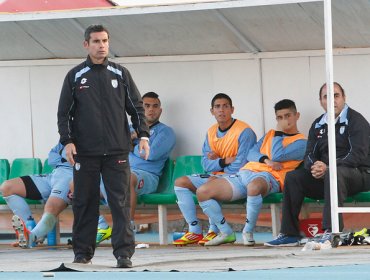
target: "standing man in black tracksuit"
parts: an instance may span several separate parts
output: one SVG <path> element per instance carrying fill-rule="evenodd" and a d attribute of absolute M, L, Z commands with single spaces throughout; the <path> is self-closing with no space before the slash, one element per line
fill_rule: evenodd
<path fill-rule="evenodd" d="M 130 132 L 126 112 L 130 115 L 133 126 L 141 140 L 139 145 L 143 158 L 147 159 L 149 155 L 149 148 L 148 141 L 149 133 L 146 123 L 140 95 L 127 69 L 107 59 L 109 48 L 109 31 L 101 25 L 93 25 L 86 28 L 84 46 L 88 53 L 86 61 L 70 70 L 65 78 L 59 102 L 58 113 L 58 125 L 61 143 L 65 146 L 68 161 L 74 166 L 74 188 L 73 211 L 74 215 L 73 232 L 73 248 L 75 256 L 74 263 L 89 263 L 94 255 L 99 211 L 99 201 L 100 197 L 99 186 L 101 175 L 105 185 L 113 220 L 112 244 L 113 248 L 113 253 L 117 260 L 117 267 L 124 268 L 133 267 L 130 259 L 134 252 L 134 236 L 130 224 L 129 211 L 130 207 L 129 186 L 130 171 L 128 157 L 130 146 Z"/>
<path fill-rule="evenodd" d="M 323 243 L 331 238 L 331 214 L 329 168 L 327 112 L 314 121 L 309 132 L 308 140 L 304 163 L 304 169 L 298 169 L 287 174 L 285 181 L 281 234 L 274 240 L 264 244 L 268 246 L 293 246 L 298 245 L 300 237 L 299 223 L 298 218 L 304 197 L 316 199 L 324 199 L 323 219 L 322 228 L 325 232 L 319 241 Z M 336 122 L 335 127 L 336 142 L 338 203 L 342 207 L 346 197 L 370 189 L 370 158 L 369 147 L 370 127 L 368 121 L 359 113 L 349 107 L 345 102 L 346 98 L 344 90 L 338 83 L 334 83 L 334 105 Z M 319 91 L 320 102 L 325 111 L 327 111 L 327 88 L 325 83 Z M 343 222 L 342 215 L 339 215 L 339 230 L 343 231 Z"/>

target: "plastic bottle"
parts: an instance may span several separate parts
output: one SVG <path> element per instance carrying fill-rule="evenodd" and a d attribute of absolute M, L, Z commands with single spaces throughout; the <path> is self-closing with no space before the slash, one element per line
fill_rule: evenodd
<path fill-rule="evenodd" d="M 57 245 L 56 238 L 57 238 L 56 233 L 56 226 L 54 226 L 54 227 L 47 235 L 47 242 L 48 246 L 53 246 Z"/>
<path fill-rule="evenodd" d="M 33 229 L 36 225 L 36 223 L 33 217 L 31 216 L 29 216 L 26 222 L 26 228 L 30 231 L 34 230 Z M 36 246 L 36 242 L 32 242 L 31 247 L 35 247 Z"/>

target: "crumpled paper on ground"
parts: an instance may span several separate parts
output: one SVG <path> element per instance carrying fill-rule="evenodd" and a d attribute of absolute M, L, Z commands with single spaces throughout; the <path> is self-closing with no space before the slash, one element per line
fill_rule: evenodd
<path fill-rule="evenodd" d="M 306 243 L 302 250 L 303 251 L 323 250 L 331 249 L 332 247 L 331 242 L 328 240 L 323 243 L 318 242 L 314 241 L 310 241 Z"/>

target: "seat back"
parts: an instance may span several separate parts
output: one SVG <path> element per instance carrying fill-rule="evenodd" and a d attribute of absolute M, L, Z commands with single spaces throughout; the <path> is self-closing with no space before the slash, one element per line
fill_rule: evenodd
<path fill-rule="evenodd" d="M 156 193 L 168 193 L 171 188 L 173 188 L 173 182 L 172 182 L 174 166 L 174 161 L 170 158 L 166 160 L 165 165 L 163 169 L 162 175 L 160 177 L 157 190 Z"/>
<path fill-rule="evenodd" d="M 45 174 L 50 174 L 54 169 L 53 167 L 48 164 L 48 159 L 46 159 L 43 166 L 42 173 Z"/>
<path fill-rule="evenodd" d="M 170 193 L 174 193 L 174 183 L 177 178 L 188 175 L 195 174 L 200 174 L 204 173 L 204 170 L 201 163 L 202 156 L 198 155 L 186 155 L 184 156 L 180 156 L 176 158 L 176 160 L 174 168 L 172 181 L 171 188 L 167 191 Z"/>
<path fill-rule="evenodd" d="M 9 179 L 17 178 L 17 177 L 35 174 L 41 174 L 42 172 L 42 164 L 40 159 L 38 158 L 18 158 L 13 161 L 13 162 L 10 169 Z"/>
<path fill-rule="evenodd" d="M 201 163 L 202 157 L 201 155 L 187 155 L 185 156 L 180 156 L 176 158 L 175 166 L 174 168 L 173 181 L 178 178 L 182 176 L 194 174 L 200 174 L 204 173 L 204 170 Z"/>
<path fill-rule="evenodd" d="M 6 159 L 0 159 L 0 184 L 1 184 L 6 180 L 8 179 L 10 170 L 10 165 L 8 160 Z"/>

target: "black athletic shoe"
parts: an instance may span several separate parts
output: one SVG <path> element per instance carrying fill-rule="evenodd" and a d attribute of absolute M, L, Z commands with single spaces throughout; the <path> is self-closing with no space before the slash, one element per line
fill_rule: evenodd
<path fill-rule="evenodd" d="M 85 257 L 76 256 L 73 262 L 74 263 L 84 264 L 88 264 L 93 263 L 90 261 L 92 260 Z"/>
<path fill-rule="evenodd" d="M 132 268 L 132 263 L 130 259 L 131 258 L 125 257 L 120 256 L 119 258 L 118 256 L 117 262 L 117 266 L 115 267 L 120 268 Z"/>

